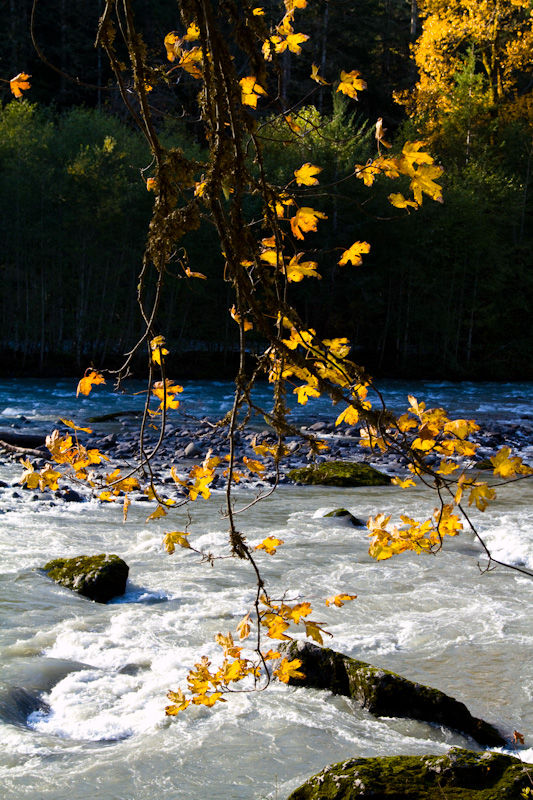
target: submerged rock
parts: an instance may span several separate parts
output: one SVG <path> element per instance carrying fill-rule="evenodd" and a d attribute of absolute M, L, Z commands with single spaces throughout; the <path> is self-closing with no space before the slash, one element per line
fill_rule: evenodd
<path fill-rule="evenodd" d="M 485 752 L 481 753 L 455 747 L 445 755 L 399 756 L 350 759 L 327 767 L 320 773 L 312 777 L 290 795 L 288 800 L 359 800 L 363 798 L 405 800 L 498 800 L 521 800 L 523 790 L 531 786 L 530 777 L 533 765 L 525 765 L 517 758 L 504 754 Z"/>
<path fill-rule="evenodd" d="M 332 461 L 291 470 L 287 476 L 294 482 L 310 485 L 319 485 L 347 487 L 382 485 L 390 484 L 391 478 L 367 464 L 354 462 L 340 461 Z"/>
<path fill-rule="evenodd" d="M 352 515 L 347 509 L 343 508 L 339 508 L 325 514 L 324 513 L 324 518 L 339 518 L 351 523 L 353 525 L 359 527 L 365 527 L 366 523 Z"/>
<path fill-rule="evenodd" d="M 50 578 L 59 584 L 95 602 L 106 603 L 115 597 L 123 595 L 125 591 L 129 568 L 123 560 L 116 555 L 101 554 L 93 556 L 84 555 L 69 559 L 58 559 L 48 562 L 43 568 Z"/>
<path fill-rule="evenodd" d="M 302 679 L 291 678 L 289 684 L 296 686 L 304 686 L 329 690 L 336 694 L 350 697 L 376 716 L 411 718 L 444 726 L 470 736 L 481 745 L 500 746 L 505 745 L 505 740 L 492 725 L 472 716 L 464 704 L 436 689 L 414 682 L 394 673 L 351 658 L 335 651 L 302 641 L 293 641 L 286 648 L 287 655 L 302 660 L 300 669 L 306 676 Z"/>

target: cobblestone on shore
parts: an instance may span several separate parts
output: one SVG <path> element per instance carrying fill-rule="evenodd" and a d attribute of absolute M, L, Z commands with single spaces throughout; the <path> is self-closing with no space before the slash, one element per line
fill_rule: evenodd
<path fill-rule="evenodd" d="M 285 440 L 287 454 L 280 464 L 278 477 L 274 459 L 270 456 L 262 458 L 266 471 L 260 476 L 243 477 L 239 486 L 259 488 L 271 486 L 278 479 L 279 483 L 289 483 L 287 472 L 307 465 L 313 460 L 319 463 L 327 461 L 353 461 L 370 464 L 392 477 L 406 475 L 407 459 L 392 452 L 381 453 L 361 445 L 358 427 L 342 425 L 338 426 L 327 420 L 317 420 L 310 425 L 301 429 L 303 434 L 311 434 L 327 444 L 328 450 L 316 455 L 311 454 L 308 442 L 297 436 L 288 436 Z M 166 424 L 164 441 L 152 460 L 152 470 L 159 483 L 165 486 L 168 497 L 186 495 L 185 489 L 176 485 L 169 470 L 173 465 L 183 477 L 211 451 L 211 455 L 223 458 L 229 451 L 228 428 L 217 426 L 216 420 L 183 418 L 178 416 Z M 91 434 L 79 434 L 80 442 L 89 448 L 97 448 L 109 458 L 108 466 L 119 467 L 126 473 L 137 466 L 139 457 L 139 418 L 125 416 L 121 420 L 96 426 Z M 479 445 L 475 459 L 465 463 L 472 467 L 493 455 L 503 446 L 509 446 L 514 454 L 522 455 L 525 463 L 533 463 L 533 422 L 526 421 L 522 423 L 504 424 L 489 421 L 471 438 Z M 258 459 L 252 444 L 276 444 L 277 438 L 271 428 L 254 426 L 235 433 L 234 449 L 236 470 L 244 457 Z M 42 459 L 29 456 L 35 470 L 40 469 L 47 461 L 47 451 L 43 441 L 48 431 L 42 431 L 22 418 L 12 426 L 32 435 L 42 434 Z M 61 488 L 54 496 L 55 501 L 79 502 L 89 497 L 91 491 L 81 483 L 74 489 L 70 487 Z M 31 501 L 50 500 L 50 493 L 26 490 L 16 482 L 10 487 L 0 482 L 0 491 L 10 488 L 13 499 L 28 499 L 27 494 L 31 491 Z M 149 429 L 144 444 L 145 453 L 150 453 L 158 440 L 158 432 Z M 22 455 L 0 451 L 0 464 L 20 461 Z M 211 484 L 211 488 L 220 489 L 226 484 L 221 472 Z M 141 492 L 131 494 L 131 499 L 148 500 Z M 68 432 L 59 420 L 57 426 L 61 431 Z M 97 472 L 103 475 L 104 470 L 97 467 Z"/>

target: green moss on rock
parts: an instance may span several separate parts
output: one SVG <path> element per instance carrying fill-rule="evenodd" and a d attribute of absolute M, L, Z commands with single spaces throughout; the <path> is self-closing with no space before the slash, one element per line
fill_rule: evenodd
<path fill-rule="evenodd" d="M 126 563 L 116 555 L 101 554 L 93 556 L 80 556 L 68 559 L 61 558 L 48 562 L 43 568 L 49 577 L 57 583 L 76 592 L 81 595 L 96 602 L 105 603 L 117 596 L 124 595 L 129 569 Z"/>
<path fill-rule="evenodd" d="M 504 754 L 485 752 L 481 753 L 453 747 L 446 755 L 400 756 L 352 759 L 326 767 L 322 772 L 312 777 L 290 795 L 288 800 L 360 800 L 365 797 L 378 800 L 473 800 L 522 800 L 522 790 L 530 784 L 533 765 L 525 765 L 518 759 Z"/>
<path fill-rule="evenodd" d="M 367 464 L 353 462 L 331 461 L 295 469 L 288 472 L 289 479 L 295 482 L 308 485 L 320 485 L 344 487 L 371 486 L 378 486 L 390 484 L 391 478 Z"/>

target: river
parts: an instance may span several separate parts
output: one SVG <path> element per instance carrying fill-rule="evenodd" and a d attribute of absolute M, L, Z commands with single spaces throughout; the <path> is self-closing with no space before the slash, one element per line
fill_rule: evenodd
<path fill-rule="evenodd" d="M 165 718 L 166 690 L 186 685 L 186 673 L 202 653 L 216 658 L 215 632 L 232 630 L 249 608 L 254 586 L 251 571 L 231 558 L 208 566 L 184 549 L 169 557 L 161 545 L 166 520 L 146 523 L 146 504 L 133 503 L 126 526 L 120 508 L 94 501 L 53 505 L 14 498 L 20 467 L 5 462 L 0 468 L 0 478 L 11 487 L 0 493 L 0 726 L 1 730 L 0 781 L 2 800 L 154 800 L 283 800 L 295 787 L 329 763 L 355 756 L 443 753 L 453 744 L 479 749 L 475 743 L 445 729 L 410 720 L 377 719 L 347 700 L 319 690 L 295 689 L 275 682 L 265 692 L 236 694 L 211 709 L 191 707 L 174 719 Z M 254 544 L 271 534 L 285 541 L 276 556 L 260 556 L 272 596 L 306 597 L 333 636 L 325 645 L 440 689 L 466 703 L 472 714 L 496 725 L 506 736 L 518 729 L 525 737 L 524 760 L 533 761 L 533 621 L 533 580 L 504 568 L 481 574 L 481 551 L 468 533 L 447 542 L 444 551 L 434 557 L 406 554 L 378 565 L 368 557 L 366 531 L 322 515 L 341 505 L 360 518 L 382 511 L 427 517 L 435 504 L 430 492 L 420 487 L 405 492 L 395 487 L 336 489 L 285 485 L 241 520 L 241 529 Z M 52 426 L 59 416 L 82 420 L 92 414 L 140 406 L 139 397 L 114 396 L 100 386 L 93 397 L 75 400 L 73 381 L 1 381 L 0 386 L 0 429 L 15 424 L 28 431 Z M 393 407 L 405 406 L 407 393 L 466 417 L 528 424 L 533 417 L 530 384 L 453 384 L 385 382 L 382 390 Z M 131 566 L 126 595 L 105 606 L 92 603 L 50 582 L 37 568 L 53 557 L 103 552 L 118 554 Z M 532 483 L 527 480 L 504 491 L 486 514 L 472 514 L 498 556 L 533 569 Z M 223 497 L 215 492 L 210 501 L 193 504 L 195 543 L 216 553 L 223 551 L 227 527 L 219 512 Z M 184 383 L 183 410 L 213 417 L 224 411 L 232 397 L 229 383 Z M 297 421 L 337 415 L 323 403 L 293 409 Z M 341 591 L 358 595 L 341 609 L 324 607 L 323 598 Z M 45 711 L 34 711 L 39 698 L 46 702 Z"/>

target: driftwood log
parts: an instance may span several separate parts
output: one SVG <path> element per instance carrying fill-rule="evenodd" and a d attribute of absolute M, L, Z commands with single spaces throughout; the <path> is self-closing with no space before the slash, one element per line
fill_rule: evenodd
<path fill-rule="evenodd" d="M 41 458 L 46 455 L 47 450 L 45 443 L 45 436 L 36 434 L 19 434 L 12 431 L 0 430 L 0 448 L 10 453 L 21 455 L 29 455 Z"/>

